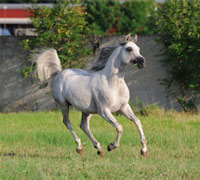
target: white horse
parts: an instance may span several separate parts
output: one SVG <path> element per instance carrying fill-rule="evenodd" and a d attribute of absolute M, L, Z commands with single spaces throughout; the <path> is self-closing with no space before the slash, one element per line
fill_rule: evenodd
<path fill-rule="evenodd" d="M 115 112 L 119 112 L 126 116 L 130 120 L 135 123 L 138 129 L 142 146 L 141 153 L 143 156 L 147 156 L 147 151 L 146 142 L 142 127 L 140 120 L 136 117 L 128 103 L 129 101 L 129 90 L 124 79 L 124 67 L 130 63 L 135 63 L 139 68 L 143 68 L 146 64 L 146 60 L 140 53 L 140 48 L 134 43 L 138 40 L 136 35 L 133 40 L 129 34 L 125 39 L 125 43 L 119 45 L 119 46 L 104 48 L 101 52 L 97 61 L 93 66 L 92 70 L 97 70 L 90 73 L 79 69 L 68 69 L 62 70 L 56 50 L 53 49 L 47 50 L 40 54 L 37 59 L 37 73 L 40 80 L 44 81 L 54 76 L 51 87 L 53 97 L 60 107 L 63 115 L 63 122 L 71 132 L 77 145 L 76 150 L 79 154 L 82 154 L 83 148 L 80 139 L 72 128 L 69 118 L 69 106 L 72 105 L 82 112 L 82 118 L 80 126 L 81 128 L 91 140 L 95 148 L 98 149 L 98 155 L 104 156 L 104 152 L 101 147 L 99 142 L 95 138 L 90 131 L 89 122 L 92 114 L 97 113 L 101 116 L 113 126 L 116 128 L 117 136 L 114 142 L 107 146 L 108 151 L 119 147 L 121 134 L 123 130 L 122 127 L 112 114 Z"/>

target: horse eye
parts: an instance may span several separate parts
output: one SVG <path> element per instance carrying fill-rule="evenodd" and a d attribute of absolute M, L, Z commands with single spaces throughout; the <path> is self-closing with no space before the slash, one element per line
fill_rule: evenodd
<path fill-rule="evenodd" d="M 131 53 L 132 49 L 131 47 L 127 47 L 126 49 L 129 53 L 130 51 Z"/>

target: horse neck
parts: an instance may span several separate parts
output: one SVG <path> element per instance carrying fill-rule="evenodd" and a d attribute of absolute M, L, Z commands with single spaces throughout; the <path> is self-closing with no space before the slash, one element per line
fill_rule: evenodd
<path fill-rule="evenodd" d="M 103 73 L 106 74 L 108 80 L 112 81 L 116 81 L 115 80 L 120 78 L 124 78 L 124 69 L 125 65 L 123 63 L 122 65 L 120 53 L 122 47 L 120 46 L 116 48 L 109 58 L 107 63 L 106 64 L 105 68 L 103 69 Z"/>

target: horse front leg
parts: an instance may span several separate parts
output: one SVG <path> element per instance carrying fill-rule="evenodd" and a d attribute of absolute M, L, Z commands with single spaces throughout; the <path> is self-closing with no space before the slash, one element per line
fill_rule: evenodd
<path fill-rule="evenodd" d="M 99 110 L 99 115 L 100 115 L 113 126 L 115 127 L 117 132 L 117 136 L 113 144 L 112 142 L 109 146 L 108 144 L 107 150 L 110 151 L 113 149 L 117 148 L 117 146 L 118 148 L 120 144 L 120 140 L 123 130 L 123 128 L 122 127 L 112 114 L 110 110 L 107 108 L 104 109 L 100 111 Z"/>
<path fill-rule="evenodd" d="M 146 139 L 144 135 L 144 134 L 140 120 L 136 117 L 129 104 L 128 104 L 120 110 L 122 114 L 126 116 L 129 120 L 133 121 L 137 127 L 139 132 L 142 146 L 141 153 L 143 156 L 147 156 L 147 152 L 148 152 L 146 144 Z"/>
<path fill-rule="evenodd" d="M 89 123 L 91 116 L 91 114 L 82 113 L 82 118 L 80 126 L 81 128 L 86 134 L 90 139 L 92 142 L 95 148 L 99 150 L 98 151 L 97 154 L 102 157 L 104 157 L 104 152 L 101 147 L 99 142 L 97 141 L 93 135 L 90 130 Z"/>

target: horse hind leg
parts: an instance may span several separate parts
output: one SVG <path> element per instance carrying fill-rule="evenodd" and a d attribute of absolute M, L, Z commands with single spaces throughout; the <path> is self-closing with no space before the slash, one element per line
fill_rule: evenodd
<path fill-rule="evenodd" d="M 82 154 L 83 152 L 83 147 L 82 147 L 80 138 L 77 136 L 75 132 L 72 128 L 71 123 L 69 119 L 69 106 L 68 104 L 65 106 L 61 106 L 61 110 L 63 115 L 63 122 L 67 128 L 68 129 L 69 129 L 72 134 L 75 141 L 77 145 L 76 150 L 76 151 L 78 154 Z"/>
<path fill-rule="evenodd" d="M 82 118 L 80 126 L 81 128 L 90 139 L 96 149 L 98 149 L 98 150 L 97 154 L 102 157 L 104 157 L 104 152 L 101 147 L 99 142 L 97 141 L 93 135 L 90 130 L 89 123 L 91 116 L 91 114 L 82 113 Z"/>

